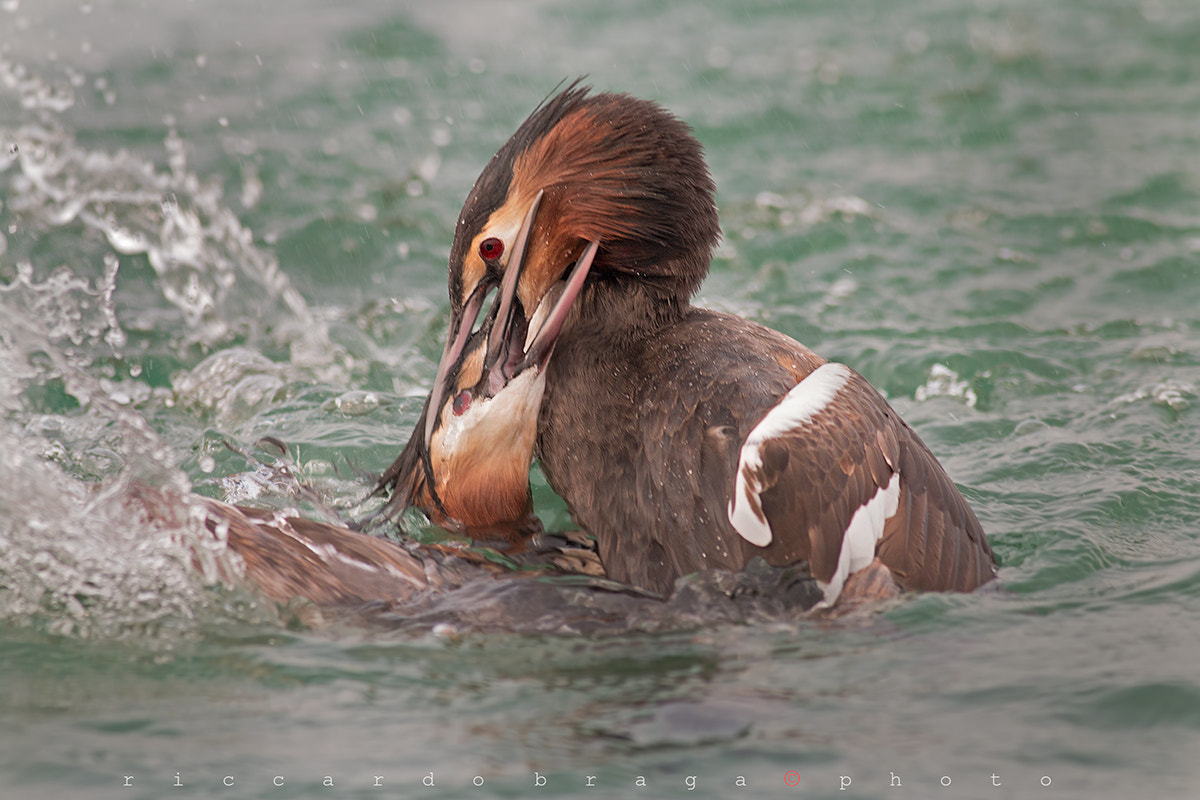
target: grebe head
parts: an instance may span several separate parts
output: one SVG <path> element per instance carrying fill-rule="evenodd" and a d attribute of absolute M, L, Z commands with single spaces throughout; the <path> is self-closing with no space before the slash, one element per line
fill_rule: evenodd
<path fill-rule="evenodd" d="M 532 321 L 541 303 L 591 243 L 600 245 L 591 268 L 590 284 L 606 284 L 645 296 L 650 303 L 685 305 L 707 274 L 711 252 L 719 236 L 713 184 L 699 144 L 686 125 L 655 103 L 621 94 L 588 95 L 588 88 L 575 84 L 538 106 L 487 164 L 467 198 L 458 220 L 448 266 L 451 319 L 445 354 L 451 361 L 473 330 L 488 293 L 511 277 L 514 254 L 524 256 L 513 298 L 526 325 Z M 496 333 L 503 337 L 524 337 L 519 318 L 512 329 Z"/>
<path fill-rule="evenodd" d="M 574 84 L 537 107 L 485 167 L 466 200 L 458 220 L 448 266 L 451 318 L 444 350 L 417 432 L 379 486 L 395 488 L 389 512 L 410 504 L 433 509 L 441 524 L 486 525 L 528 510 L 528 477 L 546 366 L 559 333 L 570 323 L 586 284 L 637 297 L 651 315 L 657 307 L 679 308 L 686 304 L 707 273 L 712 248 L 719 236 L 713 184 L 698 144 L 687 126 L 655 103 L 620 94 L 588 95 L 588 88 Z M 495 290 L 498 295 L 485 313 L 488 296 Z"/>
<path fill-rule="evenodd" d="M 411 504 L 423 509 L 437 525 L 475 535 L 499 535 L 511 539 L 538 528 L 532 509 L 528 477 L 536 437 L 538 413 L 545 384 L 545 368 L 558 335 L 598 251 L 597 244 L 588 243 L 568 276 L 543 295 L 531 320 L 526 322 L 515 294 L 526 266 L 530 232 L 538 215 L 540 197 L 535 197 L 517 234 L 506 274 L 496 297 L 478 329 L 465 328 L 448 342 L 419 422 L 402 454 L 382 478 L 379 486 L 394 491 L 385 512 L 394 513 Z M 481 309 L 469 321 L 472 326 Z"/>

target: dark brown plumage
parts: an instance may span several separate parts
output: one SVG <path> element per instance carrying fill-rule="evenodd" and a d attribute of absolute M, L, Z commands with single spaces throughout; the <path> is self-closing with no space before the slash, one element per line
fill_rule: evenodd
<path fill-rule="evenodd" d="M 553 488 L 567 499 L 576 520 L 597 537 L 601 557 L 610 577 L 665 592 L 678 576 L 709 567 L 739 569 L 757 554 L 778 566 L 808 559 L 813 576 L 827 582 L 834 574 L 844 533 L 855 511 L 886 486 L 897 465 L 903 477 L 900 511 L 888 524 L 877 553 L 905 589 L 971 590 L 994 575 L 991 551 L 974 514 L 919 438 L 864 379 L 855 375 L 852 392 L 840 395 L 803 435 L 778 438 L 764 456 L 763 511 L 776 537 L 767 547 L 757 547 L 737 534 L 726 514 L 742 444 L 754 427 L 787 392 L 825 360 L 785 336 L 736 317 L 689 307 L 671 322 L 646 330 L 633 341 L 597 332 L 564 331 L 549 368 L 540 419 L 539 442 L 542 469 Z"/>
<path fill-rule="evenodd" d="M 535 330 L 568 269 L 590 243 L 599 247 L 578 295 L 562 293 L 571 307 L 545 366 L 544 384 L 526 381 L 518 392 L 542 402 L 535 421 L 526 402 L 507 422 L 517 431 L 536 427 L 537 452 L 550 485 L 567 501 L 575 521 L 595 537 L 608 576 L 666 594 L 679 576 L 707 568 L 739 569 L 757 555 L 778 566 L 806 561 L 832 604 L 845 585 L 898 586 L 908 589 L 970 590 L 995 576 L 994 558 L 976 517 L 925 445 L 861 376 L 758 324 L 690 305 L 719 235 L 712 183 L 698 143 L 685 125 L 653 103 L 617 94 L 592 95 L 574 85 L 538 108 L 484 170 L 463 209 L 450 262 L 451 342 L 464 342 L 489 290 L 505 281 L 501 296 L 517 298 L 484 324 L 502 325 L 507 348 L 519 357 L 526 331 Z M 529 251 L 519 264 L 483 258 L 481 241 L 510 243 L 519 218 L 531 229 Z M 525 367 L 517 357 L 491 387 L 498 401 Z M 439 421 L 427 426 L 426 444 L 439 440 Z M 846 580 L 870 565 L 870 579 Z"/>

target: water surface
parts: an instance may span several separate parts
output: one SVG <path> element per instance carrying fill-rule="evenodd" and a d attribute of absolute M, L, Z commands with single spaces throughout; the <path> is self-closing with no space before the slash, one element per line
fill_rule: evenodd
<path fill-rule="evenodd" d="M 142 3 L 10 0 L 0 3 L 0 349 L 0 779 L 5 797 L 499 797 L 530 796 L 881 797 L 897 778 L 913 797 L 1185 797 L 1200 784 L 1200 416 L 1200 59 L 1200 11 L 1187 2 L 1021 2 L 708 3 L 687 8 L 640 2 L 372 4 Z M 490 631 L 453 636 L 313 619 L 213 581 L 227 555 L 206 543 L 193 511 L 154 525 L 130 519 L 120 494 L 132 480 L 250 502 L 259 487 L 242 455 L 264 434 L 287 441 L 308 483 L 351 514 L 365 486 L 346 466 L 383 470 L 412 429 L 441 350 L 446 311 L 445 262 L 459 205 L 488 157 L 556 84 L 584 73 L 596 87 L 657 99 L 694 126 L 718 183 L 724 240 L 699 300 L 769 324 L 867 375 L 921 434 L 972 502 L 999 555 L 1005 592 L 917 596 L 838 624 L 792 618 L 600 636 Z M 536 473 L 538 511 L 552 528 L 570 520 Z"/>

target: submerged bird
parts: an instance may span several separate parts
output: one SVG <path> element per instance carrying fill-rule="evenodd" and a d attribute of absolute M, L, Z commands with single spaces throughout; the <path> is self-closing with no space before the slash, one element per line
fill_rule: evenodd
<path fill-rule="evenodd" d="M 510 450 L 499 450 L 497 466 L 509 470 L 522 463 L 520 481 L 505 475 L 494 482 L 515 487 L 505 503 L 480 503 L 471 496 L 472 483 L 436 484 L 450 513 L 476 509 L 459 520 L 431 503 L 424 465 L 417 463 L 403 476 L 412 492 L 410 502 L 421 505 L 443 527 L 467 530 L 475 537 L 513 540 L 512 531 L 520 528 L 523 547 L 509 549 L 507 561 L 486 550 L 435 544 L 400 543 L 365 533 L 338 519 L 337 512 L 323 508 L 326 520 L 305 518 L 294 512 L 237 506 L 197 495 L 185 496 L 172 489 L 135 483 L 127 488 L 127 500 L 145 521 L 183 527 L 194 512 L 202 514 L 207 531 L 240 559 L 232 572 L 223 561 L 212 560 L 213 576 L 228 584 L 244 585 L 281 604 L 300 597 L 323 609 L 351 610 L 369 606 L 404 615 L 432 598 L 475 583 L 532 575 L 563 574 L 601 577 L 594 551 L 576 537 L 540 535 L 540 524 L 532 514 L 528 485 L 528 472 L 534 434 L 513 429 Z M 501 421 L 528 413 L 520 405 L 531 401 L 527 381 L 538 379 L 538 369 L 528 369 L 522 377 L 508 382 L 495 405 L 475 386 L 499 369 L 494 360 L 507 355 L 486 353 L 488 326 L 463 339 L 460 357 L 446 374 L 446 385 L 455 391 L 434 399 L 432 408 L 445 411 L 448 420 L 439 430 L 452 439 L 447 460 L 438 462 L 438 475 L 456 474 L 460 464 L 469 476 L 489 476 L 489 467 L 480 464 L 478 446 L 497 447 L 507 434 L 499 428 Z M 271 466 L 260 464 L 277 481 L 320 507 L 319 498 L 296 480 L 294 470 L 284 462 Z M 473 390 L 481 397 L 457 427 L 449 421 L 465 410 L 458 397 Z M 511 614 L 493 623 L 528 624 L 519 615 Z M 264 442 L 280 449 L 286 458 L 286 445 L 268 437 Z M 534 393 L 532 415 L 536 417 L 540 389 Z M 195 561 L 202 568 L 203 548 L 197 548 Z M 575 590 L 591 584 L 575 582 Z M 407 463 L 403 454 L 396 464 Z"/>
<path fill-rule="evenodd" d="M 687 126 L 655 103 L 620 94 L 594 94 L 576 84 L 541 104 L 483 169 L 459 216 L 449 262 L 451 319 L 446 346 L 422 419 L 406 450 L 380 482 L 379 489 L 393 491 L 390 513 L 412 503 L 470 529 L 505 526 L 514 542 L 537 527 L 529 504 L 528 469 L 535 455 L 552 489 L 567 502 L 573 521 L 594 537 L 608 577 L 666 595 L 681 575 L 714 568 L 738 571 L 757 556 L 778 567 L 806 561 L 829 606 L 849 591 L 882 596 L 902 590 L 972 590 L 996 577 L 995 559 L 976 516 L 930 451 L 871 385 L 849 367 L 826 360 L 787 336 L 744 319 L 691 305 L 719 236 L 713 185 L 699 145 Z M 468 370 L 464 353 L 472 337 L 486 338 L 487 370 Z M 486 297 L 495 289 L 499 295 L 477 330 Z M 479 378 L 472 387 L 461 380 L 466 371 Z"/>

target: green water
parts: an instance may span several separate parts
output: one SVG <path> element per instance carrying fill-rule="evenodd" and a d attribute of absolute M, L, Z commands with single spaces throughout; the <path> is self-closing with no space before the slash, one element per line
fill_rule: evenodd
<path fill-rule="evenodd" d="M 656 2 L 367 4 L 3 0 L 0 12 L 0 796 L 17 798 L 304 797 L 1189 797 L 1200 793 L 1200 410 L 1200 8 L 1189 2 L 712 2 L 691 8 Z M 450 637 L 312 620 L 211 582 L 191 559 L 202 533 L 186 517 L 171 525 L 130 521 L 118 491 L 131 479 L 249 500 L 251 465 L 223 446 L 280 437 L 331 504 L 353 509 L 364 485 L 345 465 L 380 471 L 408 437 L 440 352 L 445 323 L 445 262 L 459 205 L 488 157 L 556 83 L 585 73 L 596 87 L 657 99 L 695 127 L 717 181 L 725 239 L 700 301 L 768 323 L 868 376 L 921 434 L 971 500 L 996 549 L 1006 592 L 914 598 L 839 624 L 791 620 L 598 637 L 492 632 Z M 552 527 L 570 523 L 561 504 L 540 484 L 537 509 Z"/>

